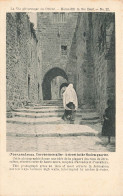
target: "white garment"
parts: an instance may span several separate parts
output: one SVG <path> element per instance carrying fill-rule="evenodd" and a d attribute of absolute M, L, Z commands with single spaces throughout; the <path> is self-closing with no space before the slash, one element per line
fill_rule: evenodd
<path fill-rule="evenodd" d="M 75 110 L 77 110 L 78 106 L 78 102 L 76 93 L 73 87 L 73 84 L 69 84 L 69 86 L 68 86 L 63 94 L 63 105 L 65 109 L 69 110 L 71 109 L 66 106 L 69 102 L 73 102 L 75 106 Z"/>

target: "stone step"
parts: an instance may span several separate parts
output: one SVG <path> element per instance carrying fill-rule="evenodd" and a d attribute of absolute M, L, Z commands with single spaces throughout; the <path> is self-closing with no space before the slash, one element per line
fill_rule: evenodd
<path fill-rule="evenodd" d="M 14 113 L 13 116 L 17 117 L 21 117 L 34 118 L 43 118 L 56 117 L 62 117 L 63 113 L 43 113 L 41 116 L 41 113 L 36 113 L 38 114 L 32 113 L 32 114 L 18 113 Z M 78 114 L 75 116 L 79 117 L 82 117 L 82 114 Z"/>
<path fill-rule="evenodd" d="M 29 112 L 34 113 L 43 113 L 48 112 L 52 113 L 53 112 L 62 112 L 65 110 L 63 109 L 55 108 L 57 109 L 51 108 L 45 108 L 47 109 L 44 108 L 40 109 L 36 109 L 32 108 L 32 109 L 23 108 L 21 109 L 16 109 L 12 111 L 17 112 L 22 112 L 31 113 Z"/>
<path fill-rule="evenodd" d="M 43 105 L 63 105 L 63 101 L 61 100 L 57 101 L 53 100 L 46 100 L 48 101 L 44 101 L 40 104 Z"/>
<path fill-rule="evenodd" d="M 56 104 L 54 103 L 55 104 L 51 103 L 46 104 L 48 103 L 44 103 L 40 105 L 41 107 L 41 105 L 44 106 L 63 106 L 63 103 L 58 103 Z"/>
<path fill-rule="evenodd" d="M 13 118 L 9 118 L 7 119 L 7 123 L 20 124 L 33 124 L 31 125 L 38 124 L 64 124 L 69 123 L 69 121 L 65 121 L 60 118 L 62 117 L 53 117 L 45 118 L 47 117 L 41 118 L 34 118 L 36 119 L 32 118 L 14 117 Z M 100 120 L 98 119 L 84 120 L 83 121 L 81 117 L 79 117 L 81 118 L 77 117 L 74 122 L 76 124 L 92 124 L 100 122 Z"/>
<path fill-rule="evenodd" d="M 39 106 L 41 105 L 37 106 L 33 106 L 31 107 L 29 106 L 25 106 L 26 109 L 49 109 L 47 108 L 56 109 L 63 109 L 63 106 L 52 106 L 54 105 L 49 106 L 45 105 L 47 106 L 43 105 Z"/>
<path fill-rule="evenodd" d="M 63 101 L 55 101 L 47 100 L 49 101 L 44 101 L 40 103 L 35 104 L 37 103 L 29 103 L 25 106 L 52 106 L 50 105 L 55 106 L 63 106 Z"/>
<path fill-rule="evenodd" d="M 43 100 L 42 103 L 48 103 L 46 104 L 51 103 L 61 103 L 62 101 L 62 99 L 55 99 L 57 100 L 53 99 L 55 100 Z"/>
<path fill-rule="evenodd" d="M 50 112 L 44 113 L 32 113 L 18 112 L 12 112 L 12 116 L 15 117 L 20 117 L 35 118 L 43 118 L 48 117 L 46 118 L 51 117 L 62 117 L 63 113 L 56 112 L 48 113 Z M 84 120 L 99 119 L 99 116 L 95 113 L 85 113 L 87 114 L 77 112 L 76 115 L 76 117 L 82 117 L 83 121 Z"/>
<path fill-rule="evenodd" d="M 52 108 L 47 107 L 49 108 L 43 108 L 37 109 L 31 108 L 33 109 L 29 108 L 31 109 L 24 108 L 20 109 L 14 109 L 13 112 L 24 112 L 31 113 L 29 112 L 34 113 L 43 113 L 50 112 L 48 113 L 55 112 L 64 112 L 64 108 L 60 108 L 59 110 L 59 108 L 55 108 L 51 107 Z M 78 109 L 77 112 L 80 113 L 87 113 L 88 112 L 93 113 L 96 111 L 92 109 Z"/>
<path fill-rule="evenodd" d="M 28 103 L 28 106 L 27 104 L 26 108 L 30 108 L 30 107 L 34 108 L 34 107 L 36 108 L 40 107 L 38 108 L 43 107 L 63 107 L 63 100 L 45 100 L 40 103 L 34 104 L 36 103 Z M 83 104 L 81 107 L 83 109 L 88 109 L 89 108 L 95 110 L 94 109 L 93 107 L 90 108 L 90 106 L 86 105 Z"/>
<path fill-rule="evenodd" d="M 91 125 L 100 123 L 100 119 L 89 119 L 91 120 L 88 119 L 86 120 L 80 120 L 79 124 L 82 125 L 88 125 L 86 124 L 90 125 L 89 124 Z"/>
<path fill-rule="evenodd" d="M 57 104 L 63 104 L 63 101 L 43 101 L 41 104 L 47 104 L 48 105 L 48 104 L 53 104 L 54 105 L 54 104 L 57 105 Z M 39 104 L 40 104 L 40 103 Z"/>
<path fill-rule="evenodd" d="M 20 110 L 22 111 L 14 111 L 10 113 L 7 113 L 7 118 L 11 118 L 16 116 L 21 117 L 35 118 L 54 117 L 62 117 L 62 116 L 64 113 L 64 111 L 60 112 L 59 111 L 55 112 L 56 111 L 48 112 L 38 112 L 26 111 Z M 77 111 L 75 115 L 77 117 L 82 117 L 83 119 L 83 120 L 98 119 L 99 119 L 99 117 L 97 113 L 95 112 L 87 112 Z"/>
<path fill-rule="evenodd" d="M 56 106 L 50 105 L 52 106 L 45 105 L 41 106 L 43 105 L 39 106 L 25 106 L 25 109 L 46 109 L 51 110 L 49 109 L 53 110 L 54 108 L 54 110 L 59 109 L 63 109 L 64 110 L 63 106 Z M 87 108 L 78 108 L 78 110 L 91 111 L 95 111 L 95 109 Z"/>
<path fill-rule="evenodd" d="M 43 123 L 48 124 L 46 123 L 61 121 L 61 118 L 59 117 L 43 118 L 39 118 L 41 119 L 37 118 L 33 119 L 34 118 L 28 118 L 18 117 L 14 117 L 10 119 L 7 119 L 7 123 L 11 123 L 24 124 L 42 124 Z"/>

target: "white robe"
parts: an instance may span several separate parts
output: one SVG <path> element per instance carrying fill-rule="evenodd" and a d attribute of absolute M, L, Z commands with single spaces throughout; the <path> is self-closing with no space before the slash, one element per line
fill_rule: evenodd
<path fill-rule="evenodd" d="M 77 110 L 78 106 L 78 103 L 77 96 L 72 84 L 68 84 L 70 85 L 68 86 L 63 94 L 63 105 L 66 110 L 72 110 L 66 106 L 69 102 L 73 102 L 75 106 L 75 110 Z"/>

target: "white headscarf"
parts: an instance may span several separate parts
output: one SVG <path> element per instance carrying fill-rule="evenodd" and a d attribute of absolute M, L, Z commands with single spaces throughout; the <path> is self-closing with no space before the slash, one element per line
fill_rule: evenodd
<path fill-rule="evenodd" d="M 75 106 L 75 110 L 77 110 L 78 106 L 78 102 L 76 93 L 73 87 L 73 84 L 69 84 L 64 93 L 63 94 L 63 104 L 65 109 L 70 109 L 68 108 L 67 108 L 66 104 L 70 103 L 68 102 L 73 102 Z"/>

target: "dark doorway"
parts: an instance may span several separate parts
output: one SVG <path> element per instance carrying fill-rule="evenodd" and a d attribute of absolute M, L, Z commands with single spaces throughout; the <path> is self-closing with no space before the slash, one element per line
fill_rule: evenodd
<path fill-rule="evenodd" d="M 38 99 L 39 101 L 39 96 L 40 86 L 38 82 L 38 84 Z"/>
<path fill-rule="evenodd" d="M 28 100 L 30 97 L 30 75 L 28 75 Z"/>
<path fill-rule="evenodd" d="M 43 97 L 44 100 L 51 100 L 51 83 L 52 79 L 58 76 L 61 76 L 67 80 L 68 80 L 68 78 L 64 70 L 61 69 L 57 67 L 53 68 L 46 73 L 44 77 L 42 85 Z"/>

